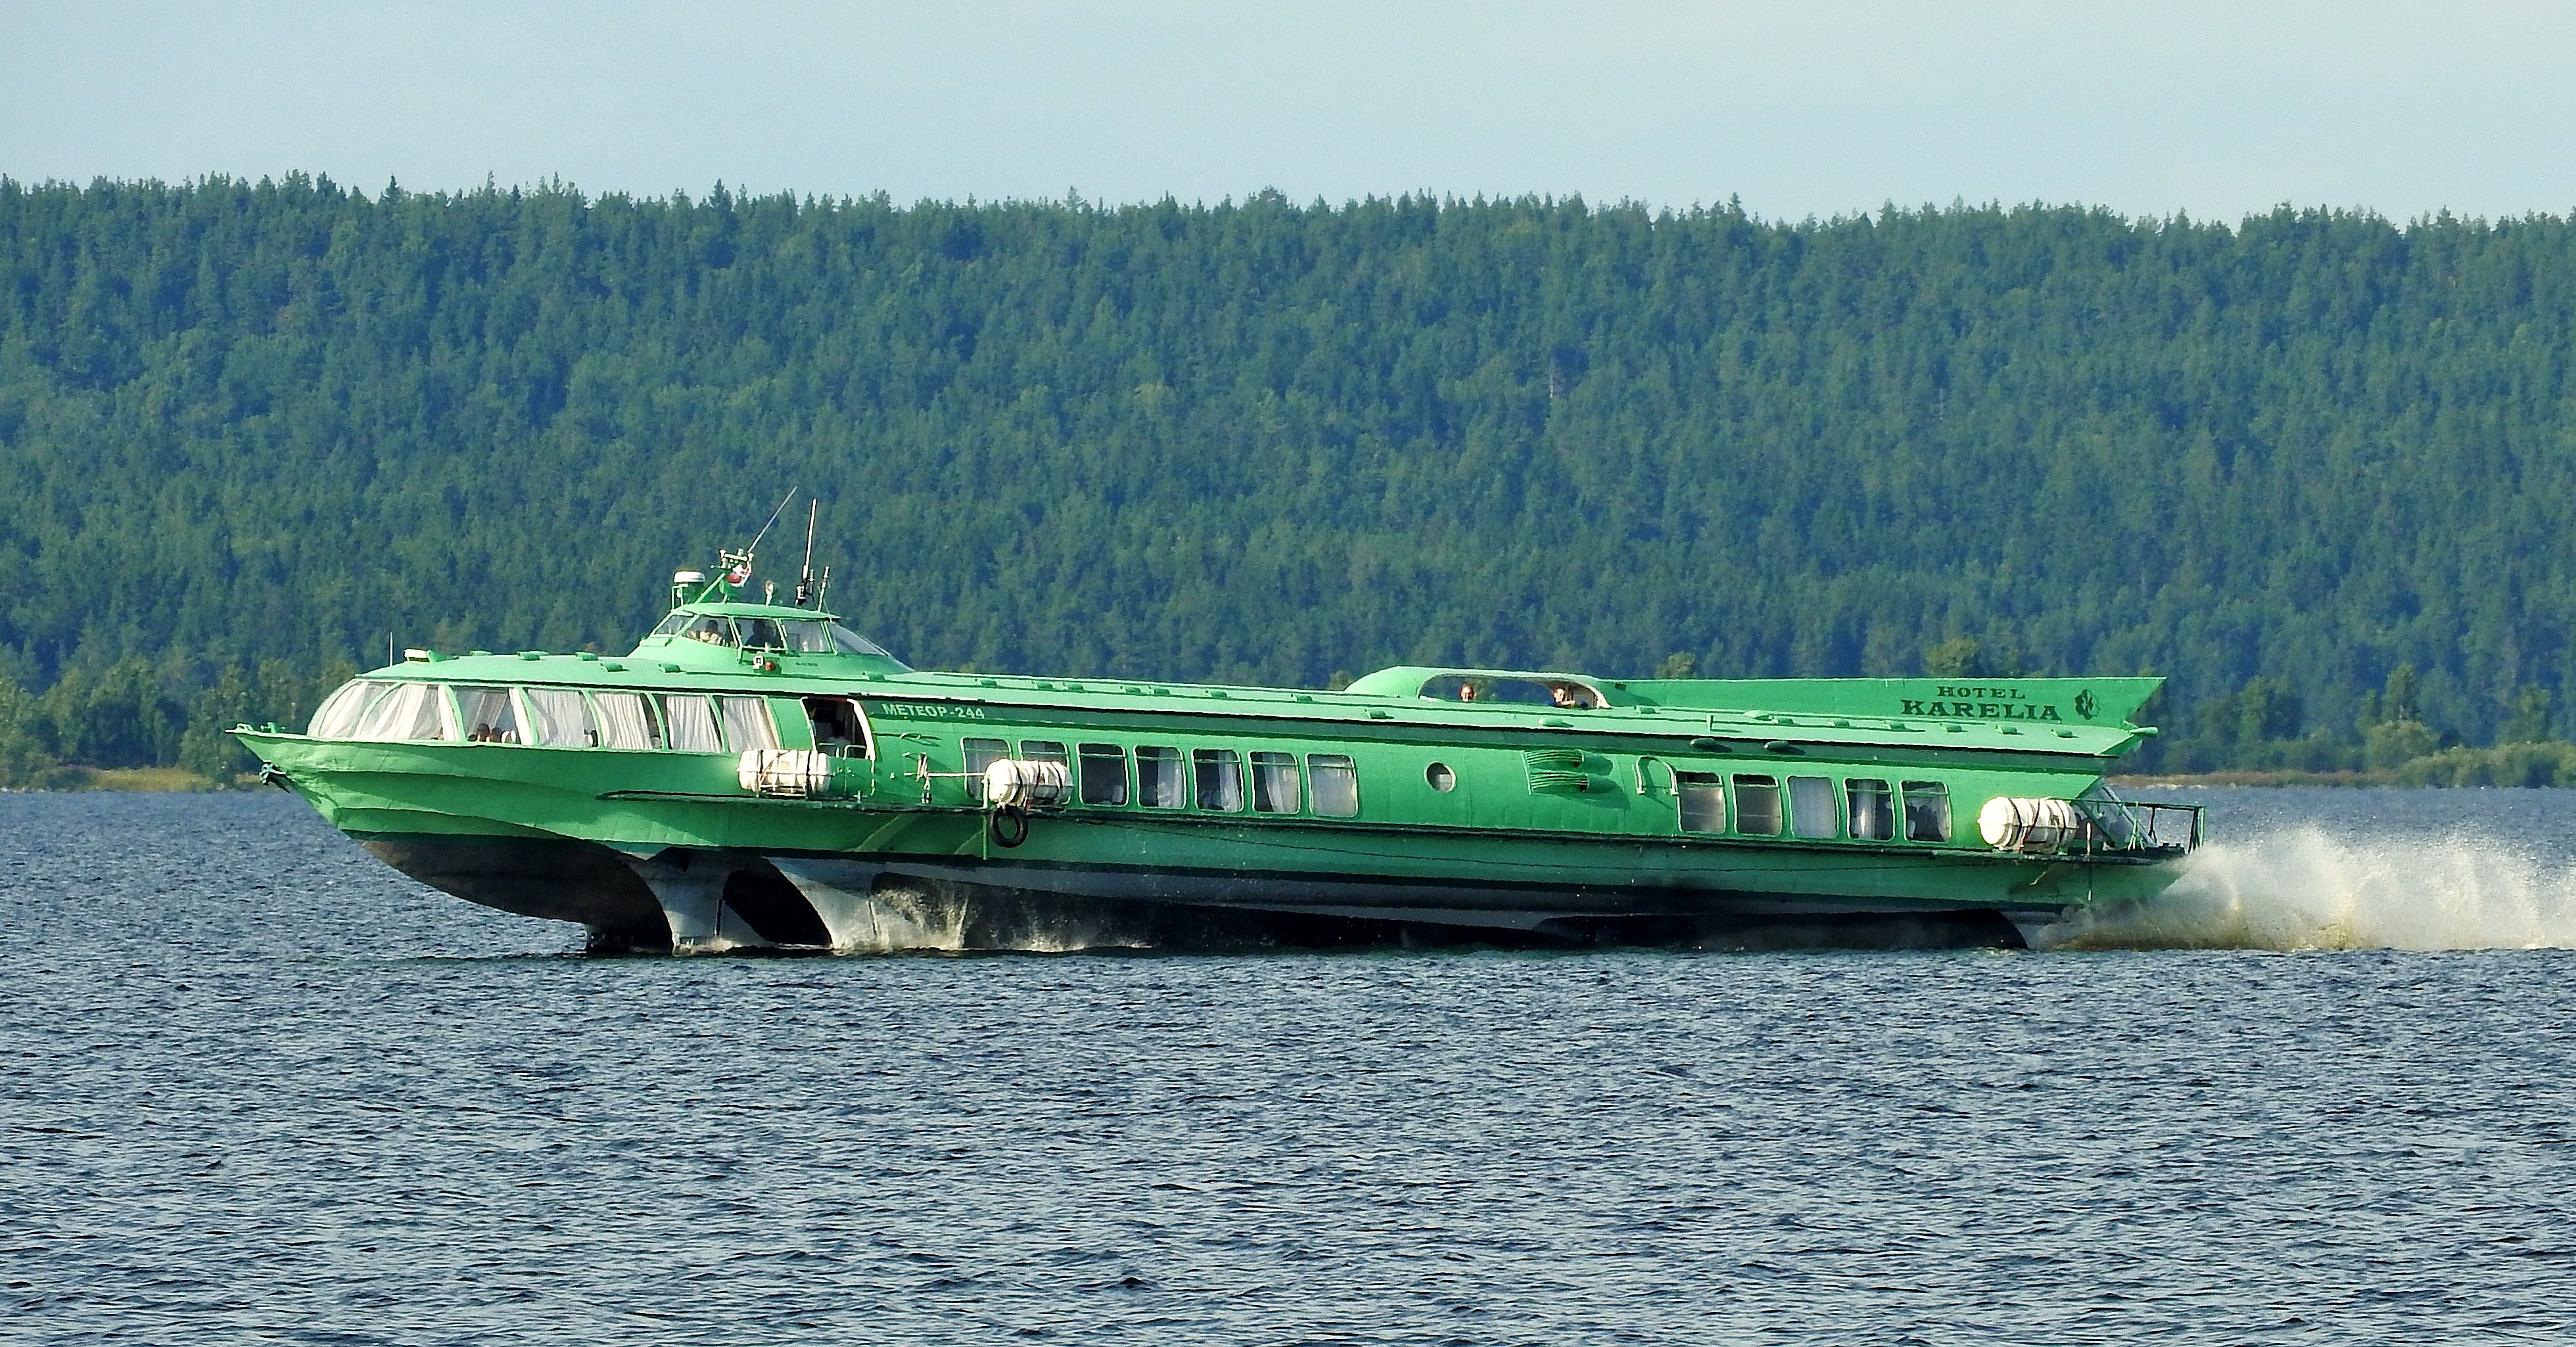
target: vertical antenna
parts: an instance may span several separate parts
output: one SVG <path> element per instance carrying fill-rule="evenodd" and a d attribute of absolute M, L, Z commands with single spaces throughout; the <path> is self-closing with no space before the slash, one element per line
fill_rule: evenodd
<path fill-rule="evenodd" d="M 795 594 L 795 606 L 808 607 L 811 596 L 811 584 L 813 577 L 812 556 L 819 502 L 809 495 L 809 520 L 803 565 Z"/>

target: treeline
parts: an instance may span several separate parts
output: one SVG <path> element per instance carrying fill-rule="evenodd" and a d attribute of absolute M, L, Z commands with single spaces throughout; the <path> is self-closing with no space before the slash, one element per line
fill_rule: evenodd
<path fill-rule="evenodd" d="M 160 662 L 129 658 L 98 669 L 75 667 L 39 694 L 11 682 L 0 682 L 0 787 L 76 785 L 88 779 L 83 768 L 175 767 L 215 785 L 231 785 L 256 764 L 223 731 L 241 723 L 300 725 L 325 694 L 358 671 L 343 659 L 306 671 L 285 660 L 267 660 L 254 669 L 228 667 L 210 673 L 176 656 Z"/>
<path fill-rule="evenodd" d="M 297 176 L 276 182 L 0 184 L 0 552 L 16 569 L 0 600 L 7 762 L 217 762 L 207 718 L 289 719 L 330 662 L 374 663 L 386 646 L 620 648 L 653 619 L 668 571 L 745 537 L 791 484 L 820 495 L 837 608 L 917 665 L 1308 683 L 1408 660 L 1644 672 L 1678 651 L 1715 676 L 2088 671 L 2170 675 L 2152 767 L 2349 762 L 2571 729 L 2576 503 L 2576 224 L 2557 217 L 2412 222 L 2290 209 L 2228 225 L 2072 208 L 1930 209 L 1803 223 L 1537 199 L 1296 205 L 1272 193 L 1218 206 L 587 196 L 566 188 L 368 195 Z"/>

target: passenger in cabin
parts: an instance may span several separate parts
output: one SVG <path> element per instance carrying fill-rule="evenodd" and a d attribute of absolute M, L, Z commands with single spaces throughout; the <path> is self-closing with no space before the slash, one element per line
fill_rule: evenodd
<path fill-rule="evenodd" d="M 1559 682 L 1550 684 L 1548 690 L 1551 703 L 1557 708 L 1589 710 L 1599 708 L 1595 697 L 1589 690 L 1570 683 Z"/>
<path fill-rule="evenodd" d="M 1470 703 L 1476 701 L 1478 693 L 1476 685 L 1472 681 L 1461 683 L 1458 693 L 1458 700 L 1463 703 Z"/>

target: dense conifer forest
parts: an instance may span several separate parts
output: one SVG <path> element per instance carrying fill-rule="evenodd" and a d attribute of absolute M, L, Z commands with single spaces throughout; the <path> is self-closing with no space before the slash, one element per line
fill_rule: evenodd
<path fill-rule="evenodd" d="M 586 196 L 568 187 L 369 195 L 298 176 L 275 182 L 0 184 L 0 553 L 16 571 L 0 602 L 0 782 L 38 779 L 52 763 L 237 770 L 220 725 L 300 716 L 329 683 L 401 646 L 622 649 L 656 617 L 668 571 L 743 540 L 791 485 L 820 498 L 837 609 L 918 666 L 1314 684 L 1408 660 L 1645 673 L 1687 662 L 1709 676 L 2084 672 L 2169 674 L 2155 765 L 2338 768 L 2442 761 L 2551 780 L 2567 753 L 2476 747 L 2566 737 L 2575 667 L 2576 221 L 2417 220 L 2286 209 L 2231 225 L 2050 207 L 1929 209 L 1797 223 L 1558 200 L 1291 202 L 1271 193 L 1219 206 Z"/>

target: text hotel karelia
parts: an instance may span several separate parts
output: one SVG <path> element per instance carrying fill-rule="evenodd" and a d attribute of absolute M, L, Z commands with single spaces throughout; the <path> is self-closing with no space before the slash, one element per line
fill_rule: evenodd
<path fill-rule="evenodd" d="M 2021 720 L 2063 723 L 2056 705 L 2027 702 L 2022 688 L 1939 685 L 1935 691 L 1941 698 L 1971 698 L 1977 700 L 1927 700 L 1901 699 L 1902 714 L 1913 717 Z M 2092 720 L 2094 700 L 2089 690 L 2076 695 L 2073 708 L 2083 719 Z"/>

